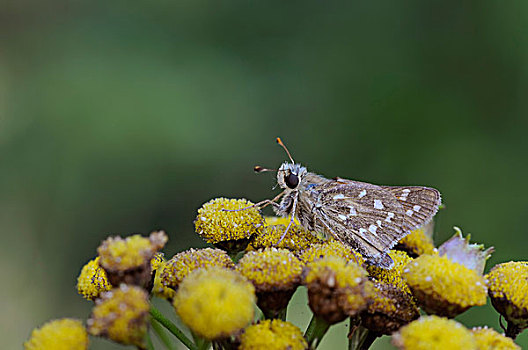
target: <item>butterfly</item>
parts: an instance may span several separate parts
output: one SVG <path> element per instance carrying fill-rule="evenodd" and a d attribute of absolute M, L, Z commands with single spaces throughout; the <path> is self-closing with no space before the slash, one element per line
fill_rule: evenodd
<path fill-rule="evenodd" d="M 277 142 L 286 152 L 290 161 L 282 164 L 277 171 L 277 184 L 284 190 L 275 198 L 258 203 L 272 204 L 276 214 L 282 216 L 290 216 L 291 220 L 281 238 L 282 241 L 296 217 L 304 228 L 312 231 L 325 233 L 362 254 L 370 262 L 383 268 L 390 269 L 394 264 L 387 252 L 400 240 L 411 231 L 428 223 L 436 213 L 441 203 L 441 196 L 439 191 L 433 188 L 418 186 L 382 186 L 340 178 L 328 179 L 322 176 L 308 171 L 306 167 L 294 161 L 281 139 L 277 137 Z M 255 172 L 276 171 L 256 166 Z M 281 198 L 280 203 L 275 203 Z"/>

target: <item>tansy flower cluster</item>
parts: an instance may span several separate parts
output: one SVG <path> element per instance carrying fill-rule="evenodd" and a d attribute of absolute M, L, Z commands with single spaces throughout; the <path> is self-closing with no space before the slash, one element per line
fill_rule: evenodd
<path fill-rule="evenodd" d="M 92 259 L 81 267 L 77 280 L 77 292 L 93 306 L 85 321 L 66 318 L 49 321 L 33 331 L 24 345 L 27 350 L 72 349 L 89 349 L 89 337 L 102 337 L 117 343 L 143 349 L 154 350 L 152 335 L 167 349 L 183 346 L 192 350 L 216 349 L 235 350 L 296 350 L 317 348 L 333 325 L 346 320 L 349 326 L 348 349 L 368 349 L 379 337 L 390 336 L 392 344 L 399 349 L 521 349 L 513 340 L 528 326 L 528 262 L 508 262 L 495 266 L 485 275 L 485 265 L 493 250 L 470 242 L 457 227 L 453 237 L 438 247 L 434 246 L 432 222 L 408 234 L 389 253 L 394 265 L 389 271 L 372 264 L 352 248 L 320 232 L 311 232 L 289 218 L 263 217 L 258 206 L 245 199 L 215 198 L 199 208 L 194 224 L 196 232 L 210 247 L 194 248 L 168 255 L 162 252 L 169 237 L 163 230 L 146 235 L 111 236 L 101 243 Z M 484 325 L 470 329 L 452 319 L 470 308 L 486 304 L 488 299 L 506 323 L 503 334 Z M 312 318 L 304 331 L 298 325 L 288 321 L 288 310 L 296 292 L 307 297 L 306 312 Z M 174 315 L 163 313 L 154 306 L 153 299 L 161 299 Z"/>

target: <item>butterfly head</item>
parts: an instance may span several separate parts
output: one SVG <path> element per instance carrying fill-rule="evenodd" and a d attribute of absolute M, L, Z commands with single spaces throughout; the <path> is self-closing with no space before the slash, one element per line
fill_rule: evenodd
<path fill-rule="evenodd" d="M 277 181 L 280 187 L 284 189 L 290 189 L 294 190 L 301 184 L 303 179 L 307 172 L 306 168 L 298 164 L 293 163 L 285 162 L 280 167 L 277 172 Z"/>

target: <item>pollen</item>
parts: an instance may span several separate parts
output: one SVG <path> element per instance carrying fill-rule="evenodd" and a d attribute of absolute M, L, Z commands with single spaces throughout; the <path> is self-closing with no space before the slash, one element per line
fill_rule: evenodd
<path fill-rule="evenodd" d="M 316 233 L 308 231 L 301 226 L 296 221 L 291 225 L 283 239 L 279 242 L 287 227 L 290 221 L 290 218 L 272 217 L 265 217 L 266 225 L 259 235 L 255 236 L 251 246 L 254 249 L 268 248 L 269 247 L 284 248 L 293 251 L 299 251 L 307 248 L 316 243 L 323 243 L 324 241 L 316 236 Z"/>
<path fill-rule="evenodd" d="M 443 316 L 453 317 L 472 306 L 481 305 L 485 305 L 487 292 L 486 283 L 484 277 L 472 270 L 462 265 L 449 260 L 446 256 L 430 255 L 425 254 L 419 257 L 407 265 L 402 274 L 414 295 L 427 312 Z"/>
<path fill-rule="evenodd" d="M 419 256 L 423 254 L 432 254 L 435 248 L 433 242 L 432 238 L 426 234 L 425 229 L 423 227 L 413 231 L 404 237 L 399 241 L 399 244 L 402 248 L 404 250 L 413 256 Z"/>
<path fill-rule="evenodd" d="M 99 256 L 101 257 L 100 262 L 101 266 L 106 270 L 119 271 L 123 271 L 136 268 L 150 261 L 154 254 L 165 245 L 168 236 L 162 231 L 151 233 L 149 239 L 140 235 L 133 235 L 124 239 L 118 236 L 108 238 L 102 243 L 98 249 Z"/>
<path fill-rule="evenodd" d="M 82 324 L 80 320 L 65 318 L 47 322 L 42 327 L 33 330 L 29 340 L 24 343 L 24 350 L 69 350 L 73 349 L 86 350 L 89 344 L 89 340 L 87 332 Z"/>
<path fill-rule="evenodd" d="M 209 340 L 227 337 L 239 331 L 248 325 L 253 319 L 255 298 L 254 287 L 247 279 L 235 271 L 223 268 L 214 267 L 207 269 L 202 269 L 194 271 L 181 283 L 174 299 L 173 305 L 182 322 L 190 328 L 196 334 Z"/>
<path fill-rule="evenodd" d="M 99 265 L 99 259 L 101 258 L 97 257 L 91 260 L 83 267 L 79 276 L 77 280 L 77 287 L 78 293 L 82 295 L 85 299 L 90 300 L 95 300 L 103 292 L 110 290 L 112 286 L 108 280 L 105 270 Z"/>
<path fill-rule="evenodd" d="M 528 287 L 528 262 L 510 262 L 504 263 L 494 266 L 486 276 L 489 282 L 489 293 L 491 297 L 496 299 L 503 298 L 507 300 L 518 308 L 525 310 L 524 312 L 528 317 L 528 299 L 527 295 Z"/>
<path fill-rule="evenodd" d="M 247 239 L 256 234 L 260 234 L 264 224 L 264 220 L 257 207 L 252 207 L 253 203 L 245 199 L 238 199 L 216 198 L 206 203 L 198 210 L 198 214 L 194 222 L 196 231 L 206 242 L 214 244 L 220 242 Z"/>
<path fill-rule="evenodd" d="M 288 322 L 277 319 L 273 320 L 266 320 L 262 321 L 257 324 L 249 326 L 242 335 L 241 338 L 240 350 L 303 350 L 308 348 L 308 345 L 300 329 L 296 326 Z"/>
<path fill-rule="evenodd" d="M 401 328 L 398 333 L 394 333 L 392 343 L 400 349 L 409 350 L 454 349 L 478 350 L 476 341 L 470 331 L 461 324 L 455 321 L 436 316 L 422 316 L 421 318 Z"/>
<path fill-rule="evenodd" d="M 173 298 L 175 293 L 174 289 L 164 286 L 162 282 L 161 275 L 166 265 L 166 262 L 164 258 L 162 253 L 156 253 L 156 255 L 152 258 L 151 263 L 152 270 L 154 275 L 154 280 L 152 288 L 152 294 L 158 297 L 169 300 Z"/>
<path fill-rule="evenodd" d="M 476 327 L 471 330 L 477 343 L 479 350 L 520 350 L 521 348 L 510 338 L 498 333 L 498 332 L 491 328 L 485 327 Z"/>
<path fill-rule="evenodd" d="M 119 288 L 115 288 L 102 294 L 101 298 L 97 300 L 96 305 L 93 309 L 91 316 L 87 322 L 89 333 L 96 336 L 103 336 L 122 344 L 129 345 L 143 346 L 144 339 L 147 331 L 149 312 L 148 294 L 141 288 L 134 286 L 129 286 L 122 284 Z"/>
<path fill-rule="evenodd" d="M 247 252 L 237 264 L 237 270 L 248 279 L 259 289 L 270 289 L 279 287 L 284 288 L 295 285 L 300 282 L 300 276 L 302 272 L 303 266 L 300 260 L 292 253 L 285 249 L 268 248 L 263 250 L 254 252 Z"/>
<path fill-rule="evenodd" d="M 366 308 L 368 302 L 373 289 L 372 283 L 367 278 L 367 271 L 355 263 L 349 264 L 341 257 L 335 256 L 328 256 L 314 261 L 307 265 L 307 271 L 304 280 L 304 284 L 308 287 L 309 304 L 314 314 L 320 317 L 330 324 L 340 322 L 348 316 L 354 316 Z"/>
<path fill-rule="evenodd" d="M 202 249 L 191 249 L 181 252 L 172 257 L 165 265 L 160 275 L 161 283 L 165 286 L 177 290 L 178 286 L 185 277 L 192 271 L 196 269 L 216 266 L 217 267 L 234 268 L 234 264 L 229 256 L 224 250 L 208 248 Z"/>
<path fill-rule="evenodd" d="M 370 276 L 376 279 L 377 281 L 390 284 L 411 295 L 411 292 L 406 281 L 402 277 L 403 271 L 409 262 L 411 262 L 413 259 L 408 256 L 405 252 L 394 250 L 390 250 L 389 255 L 394 263 L 393 268 L 389 270 L 373 265 L 368 266 L 367 270 Z"/>
<path fill-rule="evenodd" d="M 328 256 L 335 256 L 344 258 L 348 262 L 359 262 L 362 266 L 364 262 L 363 257 L 353 249 L 347 246 L 336 240 L 332 240 L 324 243 L 315 244 L 304 250 L 299 254 L 299 258 L 307 264 L 309 263 Z"/>

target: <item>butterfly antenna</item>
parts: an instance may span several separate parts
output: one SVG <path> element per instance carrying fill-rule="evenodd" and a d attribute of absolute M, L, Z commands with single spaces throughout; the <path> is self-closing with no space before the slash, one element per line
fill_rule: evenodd
<path fill-rule="evenodd" d="M 255 167 L 254 165 L 254 170 L 256 173 L 267 172 L 274 172 L 278 170 L 274 169 L 264 168 L 258 165 L 256 165 Z"/>
<path fill-rule="evenodd" d="M 290 153 L 280 138 L 281 137 L 277 137 L 276 140 L 276 141 L 286 152 L 292 163 L 292 164 L 296 164 L 295 163 Z"/>

